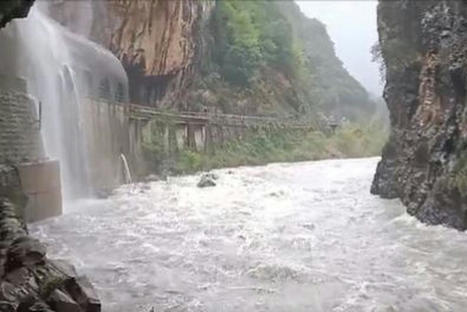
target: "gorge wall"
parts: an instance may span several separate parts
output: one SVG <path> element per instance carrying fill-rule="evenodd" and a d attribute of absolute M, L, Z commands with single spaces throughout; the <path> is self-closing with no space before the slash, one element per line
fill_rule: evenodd
<path fill-rule="evenodd" d="M 50 6 L 50 14 L 59 22 L 74 32 L 81 34 L 101 44 L 113 52 L 120 60 L 124 66 L 129 77 L 131 101 L 135 103 L 161 107 L 175 105 L 175 99 L 180 99 L 184 93 L 189 82 L 194 80 L 194 64 L 202 48 L 200 31 L 209 17 L 215 1 L 199 1 L 195 0 L 181 1 L 137 0 L 135 1 L 66 1 Z"/>
<path fill-rule="evenodd" d="M 383 1 L 378 4 L 378 24 L 381 52 L 385 64 L 387 84 L 385 88 L 385 98 L 389 109 L 392 128 L 390 139 L 383 152 L 383 158 L 378 167 L 372 187 L 372 192 L 387 198 L 399 197 L 407 207 L 408 212 L 424 222 L 432 224 L 445 224 L 464 231 L 467 227 L 467 108 L 466 104 L 467 20 L 467 4 L 463 1 Z"/>
<path fill-rule="evenodd" d="M 50 6 L 50 14 L 58 21 L 73 31 L 88 37 L 110 49 L 122 62 L 129 76 L 130 98 L 134 103 L 169 109 L 197 111 L 205 110 L 244 114 L 293 115 L 323 111 L 327 113 L 354 118 L 363 112 L 372 111 L 373 105 L 364 89 L 345 69 L 335 53 L 333 44 L 322 22 L 305 17 L 293 1 L 204 1 L 192 0 L 184 1 L 138 0 L 134 1 L 61 1 Z"/>

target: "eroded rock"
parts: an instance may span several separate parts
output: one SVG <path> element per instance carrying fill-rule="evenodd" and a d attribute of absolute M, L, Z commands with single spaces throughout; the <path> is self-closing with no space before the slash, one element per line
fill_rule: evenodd
<path fill-rule="evenodd" d="M 379 2 L 378 13 L 378 26 L 382 55 L 385 62 L 387 82 L 384 95 L 391 115 L 391 137 L 383 152 L 383 157 L 377 169 L 371 192 L 386 198 L 400 198 L 407 207 L 408 213 L 429 224 L 445 224 L 461 230 L 467 229 L 467 118 L 466 95 L 467 59 L 467 27 L 467 3 L 460 1 L 430 0 L 421 1 L 384 0 Z"/>
<path fill-rule="evenodd" d="M 54 291 L 53 292 L 48 299 L 47 302 L 51 308 L 55 311 L 64 312 L 80 312 L 82 311 L 80 305 L 73 300 L 68 294 L 58 289 Z"/>
<path fill-rule="evenodd" d="M 73 266 L 63 261 L 49 261 L 46 256 L 46 248 L 39 241 L 28 236 L 26 230 L 16 216 L 15 207 L 4 199 L 0 199 L 0 232 L 3 238 L 0 244 L 0 312 L 7 311 L 42 312 L 56 311 L 61 312 L 100 312 L 101 304 L 93 287 L 87 278 L 78 276 Z"/>

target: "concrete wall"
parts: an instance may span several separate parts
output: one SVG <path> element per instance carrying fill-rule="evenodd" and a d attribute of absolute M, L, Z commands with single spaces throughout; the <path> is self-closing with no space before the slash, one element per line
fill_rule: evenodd
<path fill-rule="evenodd" d="M 62 199 L 60 177 L 60 170 L 59 161 L 48 161 L 34 163 L 21 163 L 17 168 L 20 179 L 22 191 L 26 195 L 28 199 L 24 214 L 24 220 L 27 222 L 33 222 L 42 220 L 56 216 L 61 215 L 62 211 L 61 203 Z"/>
<path fill-rule="evenodd" d="M 0 75 L 0 163 L 19 163 L 25 161 L 41 160 L 45 158 L 44 149 L 42 143 L 39 126 L 40 126 L 39 119 L 35 103 L 33 98 L 26 94 L 26 84 L 24 80 Z"/>
<path fill-rule="evenodd" d="M 124 182 L 122 163 L 120 157 L 123 152 L 128 158 L 130 149 L 129 116 L 125 111 L 128 107 L 121 103 L 102 100 L 85 99 L 82 113 L 82 119 L 85 125 L 87 149 L 89 164 L 89 176 L 92 190 L 107 189 L 118 186 Z"/>
<path fill-rule="evenodd" d="M 62 201 L 60 179 L 60 171 L 58 162 L 46 159 L 40 131 L 40 117 L 34 99 L 26 93 L 26 82 L 22 79 L 9 76 L 0 76 L 0 197 L 6 197 L 22 210 L 18 212 L 26 222 L 31 222 L 62 214 Z"/>
<path fill-rule="evenodd" d="M 86 99 L 82 114 L 84 114 L 82 119 L 85 123 L 87 148 L 89 163 L 89 174 L 92 191 L 109 190 L 125 183 L 123 164 L 120 155 L 124 154 L 128 161 L 131 174 L 135 180 L 149 174 L 150 170 L 146 160 L 143 154 L 143 138 L 149 135 L 148 121 L 130 119 L 129 108 L 128 103 L 123 103 L 101 99 Z"/>

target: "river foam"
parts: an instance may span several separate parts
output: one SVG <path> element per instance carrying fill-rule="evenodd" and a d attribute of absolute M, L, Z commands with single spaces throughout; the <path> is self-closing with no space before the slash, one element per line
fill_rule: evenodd
<path fill-rule="evenodd" d="M 94 281 L 104 302 L 104 311 L 149 311 L 152 306 L 155 311 L 307 311 L 463 311 L 467 303 L 467 236 L 450 228 L 425 226 L 406 214 L 403 206 L 396 200 L 384 200 L 369 194 L 370 184 L 378 159 L 333 160 L 217 170 L 217 187 L 201 189 L 196 187 L 199 176 L 172 177 L 165 181 L 122 187 L 108 200 L 82 202 L 78 207 L 71 207 L 64 216 L 33 225 L 30 229 L 34 235 L 47 243 L 52 256 L 71 260 Z"/>

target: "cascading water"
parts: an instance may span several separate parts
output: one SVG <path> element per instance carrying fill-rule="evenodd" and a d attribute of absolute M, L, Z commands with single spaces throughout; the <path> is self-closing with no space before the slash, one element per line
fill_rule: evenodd
<path fill-rule="evenodd" d="M 131 172 L 129 168 L 128 162 L 126 156 L 122 153 L 120 156 L 122 162 L 123 168 L 123 170 L 124 180 L 126 184 L 131 184 L 132 182 L 132 177 Z"/>
<path fill-rule="evenodd" d="M 43 104 L 43 139 L 48 156 L 60 160 L 63 187 L 65 199 L 88 196 L 89 192 L 88 170 L 88 157 L 86 139 L 88 129 L 83 129 L 83 98 L 91 96 L 99 96 L 122 101 L 127 99 L 127 77 L 121 63 L 107 50 L 78 35 L 71 33 L 43 13 L 46 9 L 47 2 L 39 2 L 32 9 L 27 19 L 15 21 L 0 33 L 0 42 L 7 43 L 1 45 L 10 48 L 0 51 L 1 59 L 5 61 L 0 66 L 0 71 L 25 77 L 28 82 L 28 92 Z"/>

